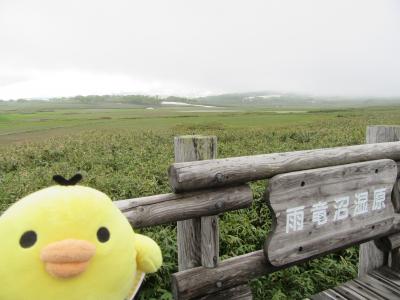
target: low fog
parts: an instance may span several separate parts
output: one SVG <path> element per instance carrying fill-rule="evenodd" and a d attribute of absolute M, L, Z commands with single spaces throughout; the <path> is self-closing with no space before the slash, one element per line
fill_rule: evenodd
<path fill-rule="evenodd" d="M 395 0 L 283 0 L 275 1 L 259 0 L 237 1 L 228 0 L 178 1 L 149 0 L 143 1 L 121 0 L 108 1 L 100 0 L 36 0 L 0 0 L 0 99 L 8 99 L 118 93 L 189 96 L 200 96 L 212 94 L 254 91 L 277 91 L 325 95 L 352 96 L 400 96 L 400 2 Z"/>

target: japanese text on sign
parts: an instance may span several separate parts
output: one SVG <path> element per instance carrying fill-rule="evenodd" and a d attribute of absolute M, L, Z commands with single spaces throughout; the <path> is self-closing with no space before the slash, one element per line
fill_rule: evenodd
<path fill-rule="evenodd" d="M 369 210 L 369 195 L 368 190 L 354 194 L 354 208 L 350 212 L 350 197 L 348 196 L 339 197 L 334 199 L 334 205 L 335 213 L 334 211 L 333 221 L 339 221 L 348 218 L 350 215 L 355 216 L 366 214 Z M 305 206 L 301 206 L 297 207 L 286 209 L 286 233 L 303 230 L 304 224 L 304 212 Z M 311 209 L 312 215 L 312 222 L 319 226 L 321 226 L 328 223 L 328 202 L 320 201 L 312 205 Z M 371 210 L 372 211 L 380 210 L 385 208 L 386 192 L 386 188 L 375 189 L 373 193 L 373 200 Z"/>

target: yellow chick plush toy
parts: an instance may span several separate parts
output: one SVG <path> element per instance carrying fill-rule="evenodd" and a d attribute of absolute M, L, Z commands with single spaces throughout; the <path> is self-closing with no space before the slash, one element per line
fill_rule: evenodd
<path fill-rule="evenodd" d="M 155 242 L 148 237 L 134 233 L 126 218 L 113 204 L 109 197 L 100 191 L 87 187 L 75 185 L 82 177 L 78 174 L 68 180 L 56 175 L 54 178 L 60 185 L 49 187 L 29 195 L 14 204 L 0 216 L 0 300 L 123 300 L 132 299 L 138 288 L 145 273 L 155 272 L 162 264 L 161 250 Z"/>

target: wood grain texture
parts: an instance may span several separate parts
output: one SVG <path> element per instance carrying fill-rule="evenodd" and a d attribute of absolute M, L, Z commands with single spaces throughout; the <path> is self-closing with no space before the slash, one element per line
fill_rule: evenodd
<path fill-rule="evenodd" d="M 392 250 L 390 254 L 391 254 L 391 260 L 389 264 L 390 268 L 396 271 L 400 271 L 400 248 L 395 248 L 397 249 Z"/>
<path fill-rule="evenodd" d="M 395 183 L 392 195 L 393 204 L 396 212 L 399 213 L 400 213 L 400 165 L 398 162 L 398 175 L 396 185 Z"/>
<path fill-rule="evenodd" d="M 215 294 L 212 294 L 195 299 L 197 300 L 251 300 L 253 299 L 251 290 L 249 286 L 247 285 L 241 285 L 225 290 L 221 291 Z"/>
<path fill-rule="evenodd" d="M 376 245 L 374 241 L 371 241 L 360 245 L 359 252 L 358 276 L 362 276 L 375 269 L 386 264 L 387 264 L 389 254 L 384 252 Z"/>
<path fill-rule="evenodd" d="M 383 245 L 389 245 L 391 251 L 387 249 L 380 250 L 385 251 L 389 251 L 389 258 L 386 262 L 385 260 L 379 261 L 382 265 L 389 264 L 391 268 L 395 270 L 400 271 L 400 234 L 396 233 L 393 235 L 388 237 L 388 240 L 383 239 Z M 392 195 L 393 203 L 395 210 L 399 215 L 400 211 L 400 163 L 398 163 L 398 177 L 397 182 L 394 187 Z M 400 232 L 400 228 L 395 228 L 399 230 Z"/>
<path fill-rule="evenodd" d="M 217 189 L 200 191 L 181 194 L 166 194 L 137 198 L 133 199 L 114 201 L 115 205 L 122 211 L 134 228 L 140 228 L 184 220 L 204 216 L 211 216 L 238 209 L 249 207 L 252 203 L 252 192 L 249 186 L 244 185 L 233 187 L 226 187 Z"/>
<path fill-rule="evenodd" d="M 333 288 L 334 290 L 343 296 L 344 296 L 348 299 L 353 300 L 386 300 L 378 294 L 365 288 L 364 286 L 355 281 L 350 281 L 343 284 Z"/>
<path fill-rule="evenodd" d="M 180 192 L 227 185 L 237 184 L 271 177 L 278 174 L 304 170 L 340 165 L 372 160 L 385 159 L 385 158 L 400 161 L 400 142 L 392 142 L 390 143 L 371 144 L 343 147 L 291 152 L 229 158 L 180 163 L 173 164 L 169 169 L 169 179 L 172 189 L 176 192 Z"/>
<path fill-rule="evenodd" d="M 360 278 L 353 280 L 363 286 L 370 291 L 378 294 L 385 299 L 400 299 L 400 290 L 397 288 L 395 288 L 390 285 L 386 284 L 380 280 L 377 279 L 367 274 L 367 275 L 364 276 Z"/>
<path fill-rule="evenodd" d="M 400 299 L 400 274 L 386 267 L 382 267 L 367 274 L 328 290 L 318 293 L 310 298 L 314 300 L 336 299 L 367 300 L 377 300 Z"/>
<path fill-rule="evenodd" d="M 177 222 L 177 233 L 178 255 L 178 266 L 179 270 L 184 270 L 201 265 L 201 261 L 202 257 L 201 252 L 201 220 L 198 218 Z M 182 162 L 194 161 L 212 159 L 216 158 L 217 152 L 217 138 L 214 136 L 179 136 L 174 138 L 174 144 L 175 162 L 179 163 Z"/>
<path fill-rule="evenodd" d="M 388 253 L 383 251 L 379 250 L 373 241 L 360 245 L 359 256 L 359 267 L 358 272 L 359 276 L 366 274 L 372 270 L 387 264 L 388 260 Z M 372 144 L 379 143 L 396 142 L 400 140 L 400 126 L 377 125 L 379 126 L 368 126 L 366 130 L 366 144 Z M 400 211 L 400 197 L 399 190 L 396 184 L 393 190 L 393 202 L 396 213 Z"/>
<path fill-rule="evenodd" d="M 394 211 L 391 199 L 391 193 L 397 174 L 397 165 L 393 160 L 381 160 L 289 173 L 275 176 L 269 182 L 269 194 L 268 201 L 274 215 L 272 232 L 266 242 L 264 250 L 271 264 L 275 266 L 281 266 L 308 259 L 326 253 L 381 236 L 388 233 L 392 229 L 394 220 Z M 357 196 L 363 193 L 367 193 L 365 212 L 359 210 L 363 206 L 357 205 Z M 299 224 L 290 223 L 293 215 L 290 211 L 300 207 Z M 316 218 L 315 212 L 317 203 L 321 205 L 323 214 L 321 219 Z M 384 202 L 374 202 L 374 194 L 381 190 Z M 340 217 L 338 206 L 343 198 L 347 196 L 346 204 Z"/>
<path fill-rule="evenodd" d="M 392 285 L 399 287 L 400 287 L 400 273 L 398 270 L 394 270 L 386 266 L 385 266 L 371 272 L 370 274 L 373 276 L 378 276 L 383 277 L 388 281 L 390 281 Z"/>
<path fill-rule="evenodd" d="M 312 296 L 310 299 L 315 300 L 348 300 L 348 298 L 343 297 L 343 296 L 332 289 L 329 289 L 322 292 Z"/>
<path fill-rule="evenodd" d="M 178 136 L 174 138 L 174 147 L 175 161 L 176 163 L 197 161 L 215 159 L 217 156 L 217 138 L 218 137 L 214 136 L 189 135 L 185 136 Z"/>
<path fill-rule="evenodd" d="M 378 143 L 393 142 L 400 141 L 400 126 L 392 125 L 374 125 L 372 126 L 367 126 L 366 133 L 366 143 L 369 144 L 374 143 Z"/>
<path fill-rule="evenodd" d="M 210 295 L 237 286 L 245 284 L 251 279 L 273 272 L 283 268 L 272 267 L 267 261 L 262 251 L 256 251 L 251 253 L 228 259 L 220 262 L 217 267 L 212 269 L 203 267 L 199 267 L 179 272 L 172 275 L 172 289 L 175 300 L 182 300 L 195 299 L 203 296 Z"/>
<path fill-rule="evenodd" d="M 392 270 L 386 267 L 382 267 L 382 268 L 372 271 L 369 275 L 377 279 L 394 288 L 400 290 L 400 280 L 398 272 L 397 274 Z"/>
<path fill-rule="evenodd" d="M 201 222 L 200 218 L 190 219 L 191 220 L 179 221 L 177 223 L 177 235 L 178 257 L 178 269 L 183 270 L 190 269 L 201 265 Z"/>
<path fill-rule="evenodd" d="M 395 249 L 400 247 L 400 233 L 398 232 L 382 237 L 376 241 L 377 246 L 380 250 L 385 252 L 389 252 Z"/>
<path fill-rule="evenodd" d="M 210 216 L 206 217 L 201 217 L 201 256 L 202 266 L 210 268 L 213 268 L 217 266 L 219 261 L 219 231 L 218 216 Z"/>
<path fill-rule="evenodd" d="M 290 265 L 279 267 L 272 266 L 265 257 L 263 251 L 257 251 L 221 261 L 219 265 L 214 269 L 199 267 L 179 272 L 172 275 L 172 289 L 175 300 L 186 300 L 199 298 L 204 296 L 211 295 L 236 286 L 245 284 L 250 280 L 268 274 L 272 273 L 290 266 Z M 383 268 L 373 271 L 386 272 L 392 273 L 392 280 L 398 280 L 400 283 L 400 274 L 388 268 Z M 355 289 L 359 289 L 354 285 L 350 288 Z M 376 298 L 367 298 L 371 300 Z M 349 286 L 345 289 L 349 290 Z M 343 292 L 343 288 L 340 290 Z"/>

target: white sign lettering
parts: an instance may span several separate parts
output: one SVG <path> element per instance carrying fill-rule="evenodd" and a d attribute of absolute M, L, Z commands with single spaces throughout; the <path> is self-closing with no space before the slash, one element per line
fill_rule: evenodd
<path fill-rule="evenodd" d="M 385 208 L 386 189 L 385 188 L 381 188 L 381 189 L 374 190 L 374 196 L 372 210 L 380 210 L 384 208 Z"/>
<path fill-rule="evenodd" d="M 300 207 L 291 208 L 286 210 L 287 216 L 286 229 L 286 233 L 288 233 L 291 231 L 298 231 L 303 229 L 304 221 L 304 206 L 300 206 Z"/>
<path fill-rule="evenodd" d="M 366 191 L 367 192 L 363 192 L 355 194 L 355 203 L 354 216 L 360 215 L 363 214 L 368 213 L 368 192 Z"/>
<path fill-rule="evenodd" d="M 322 225 L 328 223 L 327 212 L 328 207 L 327 202 L 319 202 L 313 205 L 311 210 L 312 212 L 312 221 L 318 225 Z"/>
<path fill-rule="evenodd" d="M 348 208 L 350 201 L 350 197 L 348 196 L 344 196 L 346 197 L 342 197 L 335 199 L 336 204 L 334 206 L 336 210 L 335 209 L 334 221 L 342 220 L 347 218 L 349 214 L 349 210 Z"/>
<path fill-rule="evenodd" d="M 286 210 L 286 233 L 298 231 L 302 230 L 304 226 L 304 212 L 305 206 L 298 206 L 300 207 L 290 208 Z M 312 215 L 312 222 L 315 223 L 319 226 L 324 225 L 328 223 L 328 202 L 320 201 L 312 205 L 311 209 Z M 338 221 L 343 220 L 349 217 L 350 196 L 343 196 L 334 199 L 334 206 L 335 212 L 333 217 L 333 221 Z M 356 216 L 368 213 L 368 191 L 357 193 L 354 196 L 354 210 L 352 215 Z M 373 193 L 373 202 L 371 211 L 380 210 L 385 208 L 386 192 L 386 188 L 375 189 Z"/>

